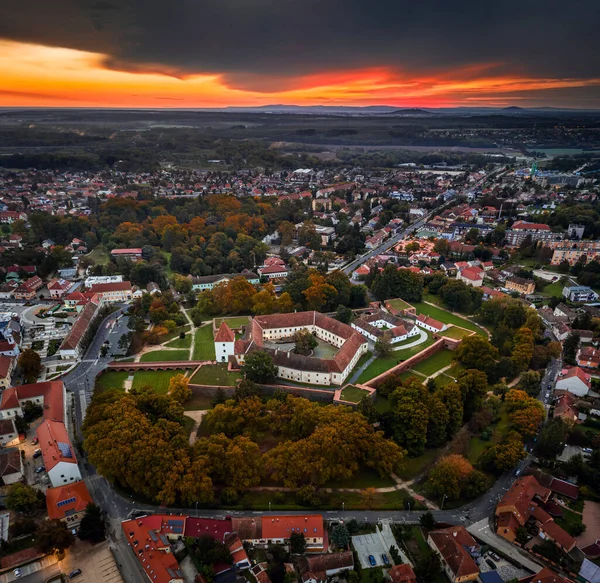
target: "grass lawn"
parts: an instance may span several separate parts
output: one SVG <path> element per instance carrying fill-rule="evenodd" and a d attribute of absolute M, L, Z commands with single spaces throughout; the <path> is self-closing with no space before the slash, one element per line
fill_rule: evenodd
<path fill-rule="evenodd" d="M 373 361 L 362 373 L 356 381 L 359 384 L 366 382 L 371 379 L 388 370 L 397 365 L 400 361 L 398 356 L 395 355 L 388 358 L 379 358 Z"/>
<path fill-rule="evenodd" d="M 208 410 L 213 408 L 212 402 L 212 398 L 207 395 L 201 395 L 193 394 L 184 404 L 184 410 L 189 411 Z"/>
<path fill-rule="evenodd" d="M 241 372 L 229 372 L 227 369 L 227 363 L 211 365 L 203 365 L 191 379 L 191 384 L 226 386 L 236 386 L 238 379 L 242 378 Z"/>
<path fill-rule="evenodd" d="M 185 349 L 189 349 L 191 346 L 192 338 L 192 334 L 186 333 L 185 337 L 182 339 L 178 337 L 165 344 L 165 346 L 172 348 Z"/>
<path fill-rule="evenodd" d="M 402 470 L 398 471 L 397 474 L 401 479 L 406 480 L 413 479 L 424 471 L 424 469 L 435 461 L 439 454 L 440 450 L 438 449 L 426 449 L 424 454 L 421 456 L 413 458 L 408 457 L 404 458 L 403 463 L 404 466 Z"/>
<path fill-rule="evenodd" d="M 418 314 L 424 314 L 429 316 L 444 323 L 462 327 L 475 332 L 487 338 L 487 333 L 480 327 L 466 319 L 451 313 L 444 309 L 439 307 L 424 303 L 415 303 L 414 306 L 416 309 Z"/>
<path fill-rule="evenodd" d="M 559 281 L 552 283 L 550 283 L 543 288 L 542 294 L 557 297 L 562 297 L 562 293 L 564 288 L 564 284 Z"/>
<path fill-rule="evenodd" d="M 455 339 L 461 339 L 471 334 L 472 331 L 452 326 L 443 332 L 443 336 Z"/>
<path fill-rule="evenodd" d="M 376 488 L 393 486 L 395 483 L 391 476 L 381 477 L 379 473 L 370 468 L 366 467 L 360 470 L 355 476 L 347 480 L 336 480 L 327 482 L 323 487 L 334 488 L 362 488 L 372 487 Z"/>
<path fill-rule="evenodd" d="M 163 343 L 166 342 L 170 341 L 174 339 L 178 339 L 180 332 L 185 331 L 183 332 L 189 333 L 190 329 L 191 328 L 189 324 L 186 324 L 186 325 L 175 328 L 176 329 L 167 334 L 161 339 Z"/>
<path fill-rule="evenodd" d="M 96 265 L 106 265 L 110 260 L 110 256 L 106 249 L 102 245 L 98 245 L 97 247 L 92 250 L 89 254 L 84 257 L 93 260 Z"/>
<path fill-rule="evenodd" d="M 170 266 L 171 259 L 171 255 L 172 255 L 170 252 L 162 251 L 163 256 L 164 256 L 166 261 L 165 266 L 165 271 L 168 277 L 170 277 L 174 274 Z"/>
<path fill-rule="evenodd" d="M 454 353 L 449 350 L 441 350 L 413 367 L 415 371 L 425 375 L 430 376 L 436 372 L 450 365 L 454 358 Z"/>
<path fill-rule="evenodd" d="M 422 351 L 434 343 L 434 339 L 430 333 L 426 332 L 427 336 L 427 340 L 420 344 L 410 348 L 398 350 L 396 353 L 402 361 L 406 360 L 414 356 Z"/>
<path fill-rule="evenodd" d="M 454 363 L 444 374 L 454 379 L 458 376 L 458 374 L 466 369 L 462 364 L 458 363 Z"/>
<path fill-rule="evenodd" d="M 368 351 L 360 357 L 356 364 L 353 370 L 357 370 L 373 356 L 373 352 Z"/>
<path fill-rule="evenodd" d="M 140 362 L 150 362 L 173 361 L 189 361 L 189 350 L 156 350 L 158 351 L 149 352 L 141 356 Z"/>
<path fill-rule="evenodd" d="M 340 397 L 342 400 L 347 401 L 352 403 L 356 403 L 360 402 L 363 397 L 369 394 L 368 392 L 352 385 L 347 385 L 342 391 Z"/>
<path fill-rule="evenodd" d="M 397 298 L 388 300 L 387 301 L 391 306 L 393 309 L 398 310 L 404 310 L 411 307 L 412 306 L 400 298 Z"/>
<path fill-rule="evenodd" d="M 401 381 L 406 381 L 412 378 L 416 378 L 422 381 L 424 381 L 426 377 L 423 375 L 411 369 L 410 370 L 403 372 L 400 376 Z"/>
<path fill-rule="evenodd" d="M 216 356 L 215 355 L 212 325 L 209 324 L 197 329 L 195 335 L 194 341 L 193 360 L 215 360 Z"/>
<path fill-rule="evenodd" d="M 170 370 L 166 371 L 135 371 L 133 381 L 132 388 L 140 388 L 144 386 L 151 386 L 156 393 L 163 394 L 167 393 L 169 386 L 169 382 L 172 377 L 178 374 L 185 374 L 187 370 Z"/>
<path fill-rule="evenodd" d="M 96 378 L 95 389 L 96 390 L 101 392 L 112 389 L 116 389 L 124 391 L 124 383 L 129 376 L 129 372 L 125 371 L 105 371 Z"/>
<path fill-rule="evenodd" d="M 486 449 L 492 445 L 491 441 L 485 441 L 478 437 L 472 437 L 468 445 L 467 455 L 466 456 L 469 461 L 475 466 L 478 462 Z"/>
<path fill-rule="evenodd" d="M 556 519 L 555 522 L 559 525 L 565 530 L 570 533 L 572 528 L 578 524 L 582 523 L 582 515 L 575 512 L 573 512 L 562 507 L 562 511 L 563 515 L 562 518 Z"/>
<path fill-rule="evenodd" d="M 217 331 L 223 321 L 225 321 L 230 328 L 233 329 L 248 325 L 249 321 L 249 316 L 241 316 L 237 317 L 215 318 L 215 327 Z"/>
<path fill-rule="evenodd" d="M 440 388 L 447 385 L 448 384 L 454 382 L 453 378 L 445 374 L 440 374 L 434 378 L 435 384 L 436 382 L 436 387 Z"/>

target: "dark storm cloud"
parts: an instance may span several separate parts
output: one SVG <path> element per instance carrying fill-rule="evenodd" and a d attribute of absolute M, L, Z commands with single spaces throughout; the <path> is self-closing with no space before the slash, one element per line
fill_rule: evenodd
<path fill-rule="evenodd" d="M 600 53 L 597 49 L 597 30 L 600 23 L 600 0 L 504 0 L 493 2 L 482 0 L 422 0 L 409 2 L 402 0 L 205 0 L 4 0 L 0 1 L 0 38 L 106 53 L 108 66 L 131 71 L 160 71 L 179 77 L 199 73 L 224 73 L 233 86 L 264 90 L 287 87 L 294 77 L 330 71 L 388 67 L 416 74 L 442 73 L 479 64 L 498 63 L 497 71 L 545 77 L 600 77 Z"/>

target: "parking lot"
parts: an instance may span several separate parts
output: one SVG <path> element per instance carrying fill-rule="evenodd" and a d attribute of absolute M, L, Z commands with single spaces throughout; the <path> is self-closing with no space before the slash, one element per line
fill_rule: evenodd
<path fill-rule="evenodd" d="M 385 554 L 390 565 L 394 564 L 389 552 L 391 546 L 399 547 L 393 536 L 390 526 L 388 524 L 384 524 L 381 530 L 375 533 L 353 536 L 352 543 L 356 551 L 362 568 L 366 569 L 377 566 L 385 566 L 386 564 L 382 558 Z M 375 561 L 375 566 L 370 563 L 369 556 L 373 557 Z M 403 561 L 407 562 L 407 559 L 403 556 Z"/>
<path fill-rule="evenodd" d="M 503 581 L 509 581 L 513 579 L 520 579 L 528 575 L 529 572 L 516 566 L 495 554 L 495 552 L 493 557 L 489 552 L 482 556 L 479 562 L 479 568 L 482 573 L 496 570 Z"/>

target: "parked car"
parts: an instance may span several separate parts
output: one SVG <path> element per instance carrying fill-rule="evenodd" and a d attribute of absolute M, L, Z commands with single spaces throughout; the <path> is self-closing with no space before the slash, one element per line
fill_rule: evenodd
<path fill-rule="evenodd" d="M 14 569 L 13 574 L 15 578 L 19 578 L 23 575 L 22 574 L 21 570 L 17 568 L 18 569 Z"/>
<path fill-rule="evenodd" d="M 593 449 L 588 447 L 584 447 L 583 449 L 582 447 L 582 451 L 585 453 L 592 453 L 593 451 Z"/>
<path fill-rule="evenodd" d="M 37 445 L 39 443 L 39 439 L 36 437 L 32 439 L 31 442 L 32 445 Z"/>
<path fill-rule="evenodd" d="M 43 472 L 44 470 L 45 472 L 45 467 L 43 466 L 41 466 L 35 469 L 35 473 L 39 473 L 38 474 Z"/>
<path fill-rule="evenodd" d="M 368 558 L 369 562 L 371 565 L 372 566 L 376 566 L 376 561 L 373 555 L 369 555 Z"/>
<path fill-rule="evenodd" d="M 69 579 L 72 579 L 78 576 L 82 573 L 81 569 L 75 569 L 69 573 Z"/>
<path fill-rule="evenodd" d="M 488 559 L 486 559 L 486 562 L 489 567 L 494 570 L 496 570 L 496 565 L 492 560 Z"/>
<path fill-rule="evenodd" d="M 388 558 L 386 554 L 385 553 L 381 555 L 382 560 L 385 565 L 389 565 L 390 563 Z"/>
<path fill-rule="evenodd" d="M 34 452 L 32 457 L 35 459 L 41 456 L 42 454 L 42 453 L 41 449 L 36 449 Z"/>
<path fill-rule="evenodd" d="M 493 559 L 500 562 L 501 558 L 497 553 L 493 552 L 489 552 L 489 556 Z"/>

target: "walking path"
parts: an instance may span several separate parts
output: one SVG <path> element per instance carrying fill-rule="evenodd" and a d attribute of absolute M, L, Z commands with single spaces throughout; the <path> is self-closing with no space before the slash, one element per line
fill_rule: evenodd
<path fill-rule="evenodd" d="M 350 379 L 348 380 L 348 384 L 354 384 L 367 367 L 371 365 L 375 361 L 377 357 L 373 354 L 360 368 L 354 370 L 352 375 Z"/>
<path fill-rule="evenodd" d="M 403 344 L 398 347 L 392 347 L 392 351 L 400 351 L 414 347 L 419 345 L 427 341 L 428 337 L 426 332 L 420 328 L 418 328 L 419 334 L 419 338 L 416 340 L 408 344 Z"/>
<path fill-rule="evenodd" d="M 189 437 L 189 444 L 193 445 L 196 439 L 196 435 L 200 425 L 204 416 L 208 412 L 205 410 L 198 410 L 194 411 L 185 411 L 184 415 L 194 420 L 194 424 Z"/>

